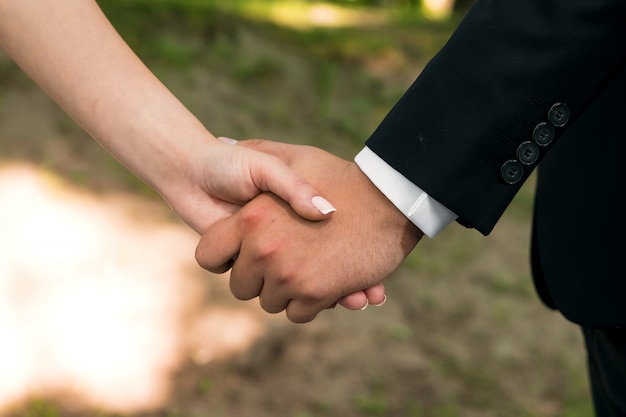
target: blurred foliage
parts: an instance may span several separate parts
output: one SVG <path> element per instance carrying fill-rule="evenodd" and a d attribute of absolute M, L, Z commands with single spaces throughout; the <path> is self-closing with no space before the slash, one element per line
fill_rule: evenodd
<path fill-rule="evenodd" d="M 309 7 L 329 3 L 293 1 L 169 0 L 108 0 L 99 2 L 106 14 L 123 37 L 156 74 L 176 91 L 176 86 L 170 78 L 174 70 L 178 77 L 193 77 L 200 69 L 230 90 L 245 89 L 246 95 L 234 93 L 239 113 L 235 118 L 244 118 L 244 113 L 264 122 L 248 127 L 243 123 L 229 124 L 226 118 L 215 119 L 215 114 L 205 116 L 207 106 L 194 107 L 194 103 L 185 102 L 213 132 L 239 137 L 262 137 L 315 144 L 347 156 L 363 143 L 386 113 L 401 96 L 427 59 L 441 47 L 458 21 L 460 14 L 448 22 L 432 22 L 424 19 L 419 12 L 401 14 L 395 6 L 386 5 L 373 11 L 369 8 L 352 13 L 341 6 L 323 10 L 341 21 L 342 25 L 329 27 L 302 20 L 317 10 Z M 306 122 L 308 132 L 286 130 L 291 124 L 293 129 Z"/>
<path fill-rule="evenodd" d="M 331 3 L 334 3 L 351 6 L 370 6 L 377 7 L 400 8 L 416 8 L 420 6 L 421 2 L 420 0 L 327 0 Z M 457 0 L 453 1 L 455 10 L 464 11 L 473 4 L 473 0 Z M 317 0 L 307 0 L 313 3 Z"/>

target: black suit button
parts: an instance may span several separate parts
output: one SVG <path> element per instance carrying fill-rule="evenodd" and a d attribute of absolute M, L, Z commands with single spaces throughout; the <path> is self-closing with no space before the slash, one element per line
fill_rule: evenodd
<path fill-rule="evenodd" d="M 500 171 L 502 179 L 508 184 L 515 184 L 519 182 L 522 178 L 524 173 L 523 167 L 518 161 L 514 160 L 507 160 L 502 166 Z"/>
<path fill-rule="evenodd" d="M 555 136 L 555 130 L 553 126 L 545 122 L 540 122 L 535 128 L 533 132 L 533 138 L 536 143 L 541 146 L 546 146 L 552 142 Z"/>
<path fill-rule="evenodd" d="M 548 118 L 551 124 L 556 127 L 563 127 L 569 121 L 570 115 L 570 111 L 568 106 L 564 103 L 555 103 L 550 109 L 548 113 Z"/>
<path fill-rule="evenodd" d="M 522 164 L 527 165 L 532 165 L 538 160 L 539 156 L 539 147 L 534 143 L 530 141 L 525 141 L 518 146 L 517 153 L 517 157 Z"/>

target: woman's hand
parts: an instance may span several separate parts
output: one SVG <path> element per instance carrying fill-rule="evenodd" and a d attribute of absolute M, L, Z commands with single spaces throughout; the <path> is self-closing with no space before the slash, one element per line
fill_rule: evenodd
<path fill-rule="evenodd" d="M 164 196 L 174 211 L 197 232 L 202 233 L 214 223 L 232 214 L 242 206 L 262 192 L 271 192 L 286 202 L 301 216 L 309 220 L 323 220 L 336 210 L 327 200 L 320 196 L 312 185 L 277 157 L 241 146 L 234 145 L 235 141 L 221 137 L 219 141 L 212 142 L 194 154 L 188 167 L 178 181 L 173 182 L 164 188 Z"/>

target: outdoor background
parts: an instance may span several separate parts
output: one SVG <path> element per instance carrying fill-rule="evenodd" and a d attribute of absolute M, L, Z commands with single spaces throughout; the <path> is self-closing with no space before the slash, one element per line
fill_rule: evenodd
<path fill-rule="evenodd" d="M 171 214 L 167 206 L 99 147 L 4 56 L 0 57 L 0 415 L 19 417 L 95 416 L 178 417 L 384 417 L 591 416 L 582 342 L 577 329 L 539 303 L 532 288 L 528 257 L 533 180 L 526 184 L 489 238 L 455 224 L 433 239 L 425 238 L 387 283 L 388 304 L 359 313 L 337 309 L 322 312 L 316 321 L 303 325 L 290 324 L 283 315 L 267 315 L 255 301 L 237 302 L 228 291 L 228 276 L 212 275 L 195 265 L 194 251 L 198 237 Z M 319 146 L 350 160 L 457 25 L 469 2 L 458 3 L 451 16 L 424 11 L 417 1 L 348 1 L 328 3 L 298 1 L 102 0 L 100 4 L 131 47 L 212 133 L 236 138 L 262 138 Z"/>

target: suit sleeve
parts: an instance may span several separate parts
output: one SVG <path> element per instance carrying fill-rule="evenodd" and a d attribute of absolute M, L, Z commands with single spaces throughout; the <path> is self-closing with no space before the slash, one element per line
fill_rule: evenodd
<path fill-rule="evenodd" d="M 491 231 L 514 196 L 533 170 L 558 141 L 565 129 L 574 128 L 576 120 L 617 73 L 625 66 L 626 57 L 626 0 L 477 0 L 448 42 L 428 64 L 414 83 L 383 121 L 367 142 L 367 146 L 391 166 L 457 215 L 460 223 L 486 234 Z"/>

